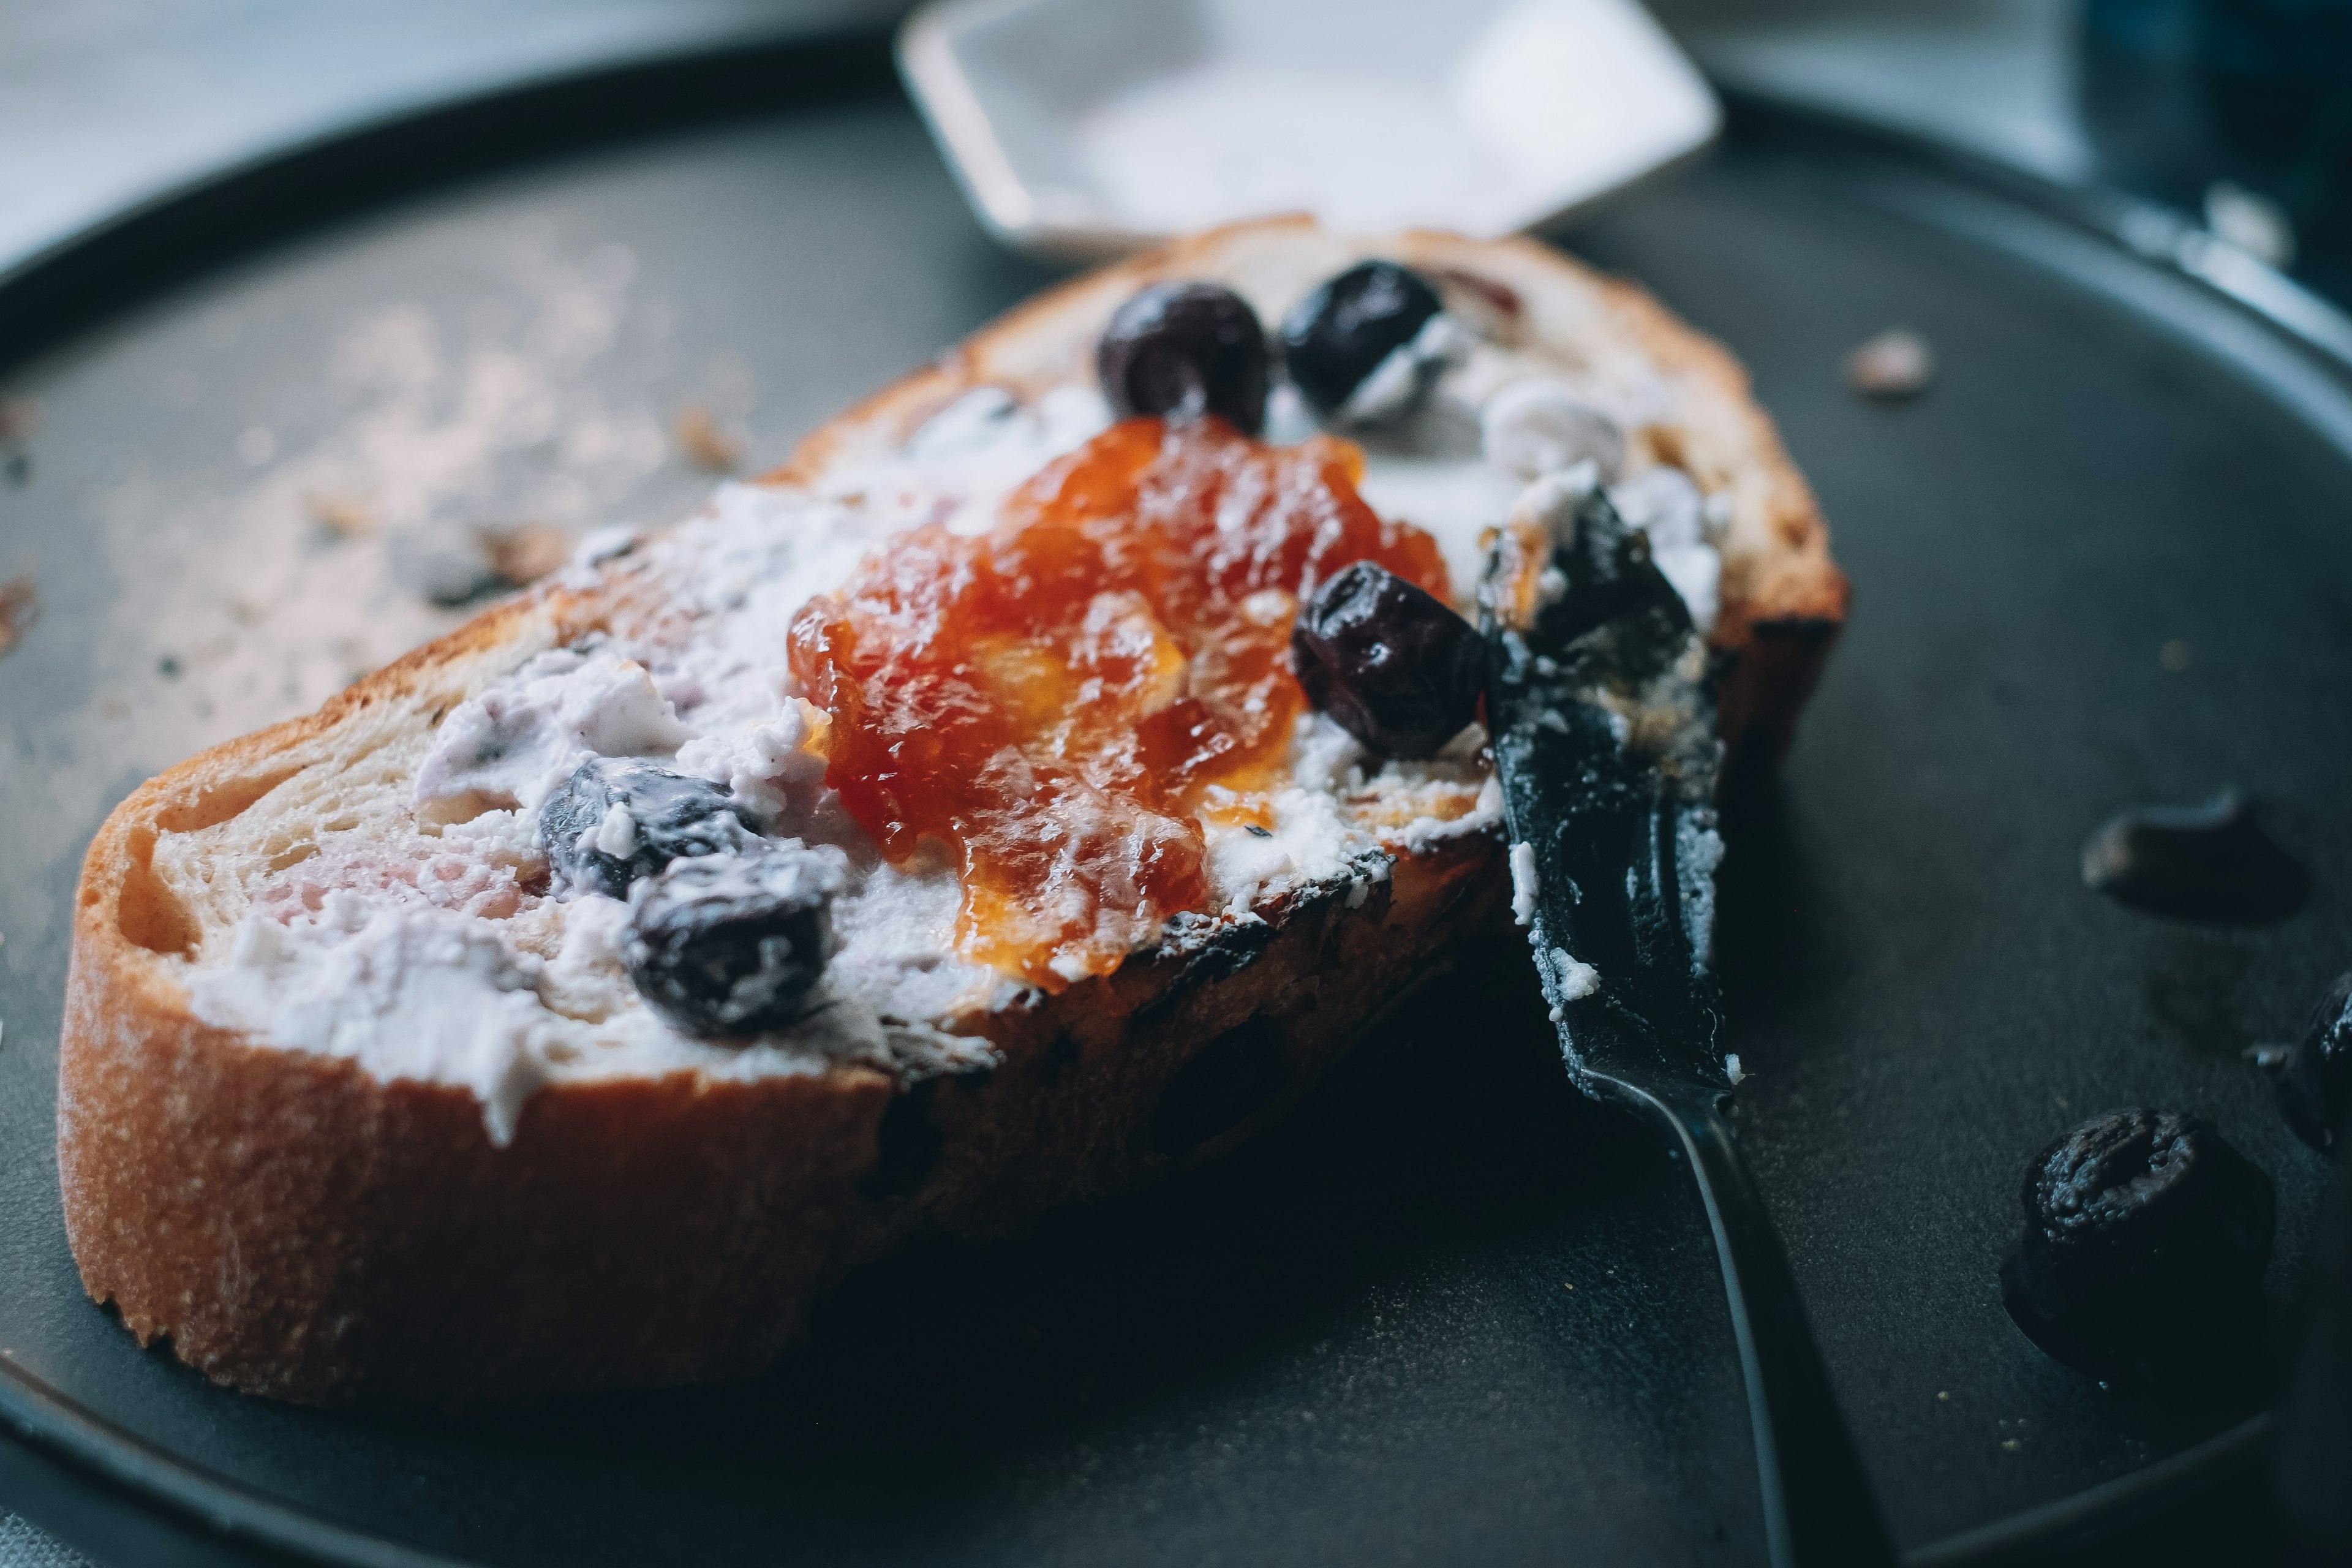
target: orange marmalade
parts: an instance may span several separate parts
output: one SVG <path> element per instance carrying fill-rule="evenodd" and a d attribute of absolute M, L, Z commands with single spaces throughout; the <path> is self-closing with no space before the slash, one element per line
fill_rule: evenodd
<path fill-rule="evenodd" d="M 1356 493 L 1363 459 L 1353 445 L 1322 437 L 1283 448 L 1250 440 L 1214 417 L 1176 426 L 1142 417 L 1116 425 L 1007 496 L 990 532 L 961 537 L 935 523 L 896 537 L 864 562 L 844 590 L 804 605 L 789 630 L 791 668 L 825 713 L 826 781 L 892 862 L 904 862 L 927 837 L 946 845 L 959 864 L 963 895 L 956 938 L 962 955 L 1050 991 L 1111 970 L 1169 916 L 1207 905 L 1202 822 L 1265 823 L 1306 698 L 1291 671 L 1288 643 L 1297 602 L 1342 566 L 1367 558 L 1447 600 L 1447 574 L 1434 541 L 1412 526 L 1382 521 Z"/>

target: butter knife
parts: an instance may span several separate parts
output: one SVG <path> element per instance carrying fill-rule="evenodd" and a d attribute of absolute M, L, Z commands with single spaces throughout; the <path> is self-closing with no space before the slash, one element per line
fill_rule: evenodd
<path fill-rule="evenodd" d="M 1870 1486 L 1839 1412 L 1784 1255 L 1725 1116 L 1733 1080 L 1722 1050 L 1722 1010 L 1712 963 L 1714 872 L 1721 853 L 1714 805 L 1720 755 L 1706 648 L 1681 598 L 1651 561 L 1646 535 L 1624 523 L 1599 488 L 1558 476 L 1532 486 L 1504 529 L 1479 594 L 1487 659 L 1487 718 L 1510 837 L 1516 913 L 1526 926 L 1570 1074 L 1583 1093 L 1643 1116 L 1680 1148 L 1698 1183 L 1720 1260 L 1750 1414 L 1770 1561 L 1779 1568 L 1892 1563 L 1895 1556 Z"/>

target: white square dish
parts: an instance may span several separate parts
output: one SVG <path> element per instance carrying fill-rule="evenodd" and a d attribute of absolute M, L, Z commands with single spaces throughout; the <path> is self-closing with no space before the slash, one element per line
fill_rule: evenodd
<path fill-rule="evenodd" d="M 1009 246 L 1047 256 L 1089 258 L 1121 253 L 1186 231 L 1276 212 L 1309 211 L 1337 228 L 1443 227 L 1486 237 L 1521 230 L 1586 206 L 1697 152 L 1717 132 L 1721 110 L 1704 79 L 1633 0 L 937 0 L 911 16 L 898 40 L 901 68 L 942 150 L 984 223 Z"/>

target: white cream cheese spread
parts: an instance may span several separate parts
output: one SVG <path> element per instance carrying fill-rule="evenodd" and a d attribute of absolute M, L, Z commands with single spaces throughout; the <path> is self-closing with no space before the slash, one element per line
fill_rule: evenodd
<path fill-rule="evenodd" d="M 1513 843 L 1509 850 L 1508 862 L 1513 886 L 1511 907 L 1515 923 L 1522 927 L 1530 926 L 1536 910 L 1538 894 L 1538 880 L 1533 846 L 1524 841 Z"/>

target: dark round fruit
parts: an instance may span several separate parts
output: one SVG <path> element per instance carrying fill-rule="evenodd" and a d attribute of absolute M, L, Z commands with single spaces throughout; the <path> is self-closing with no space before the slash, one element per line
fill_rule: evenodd
<path fill-rule="evenodd" d="M 2032 1161 L 2021 1191 L 2024 1227 L 2002 1270 L 2005 1305 L 2022 1329 L 2053 1354 L 2103 1377 L 2227 1356 L 2261 1315 L 2260 1280 L 2271 1252 L 2276 1205 L 2271 1180 L 2200 1118 L 2133 1108 L 2097 1117 L 2054 1141 Z"/>
<path fill-rule="evenodd" d="M 1268 382 L 1269 353 L 1263 328 L 1252 308 L 1233 290 L 1210 283 L 1154 284 L 1127 300 L 1113 315 L 1098 344 L 1097 361 L 1101 385 L 1115 417 L 1154 416 L 1182 423 L 1213 413 L 1249 436 L 1263 430 Z"/>
<path fill-rule="evenodd" d="M 589 758 L 541 807 L 539 834 L 556 874 L 573 889 L 625 900 L 632 881 L 661 871 L 675 859 L 737 850 L 752 836 L 730 792 L 722 784 L 675 773 L 636 759 Z M 628 815 L 632 847 L 628 854 L 616 856 L 595 847 L 608 813 L 617 805 Z"/>
<path fill-rule="evenodd" d="M 1428 757 L 1474 720 L 1482 684 L 1481 650 L 1475 633 L 1464 618 L 1428 593 L 1368 560 L 1352 563 L 1324 582 L 1301 608 L 1293 626 L 1293 665 L 1309 700 L 1376 753 L 1398 757 Z"/>
<path fill-rule="evenodd" d="M 1391 261 L 1363 261 L 1329 279 L 1299 301 L 1286 317 L 1282 328 L 1286 373 L 1310 405 L 1328 416 L 1339 410 L 1389 354 L 1411 343 L 1443 306 L 1436 289 L 1422 277 Z"/>
<path fill-rule="evenodd" d="M 2141 807 L 2120 812 L 2093 834 L 2082 852 L 2082 872 L 2087 886 L 2148 911 L 2193 921 L 2251 923 L 2279 920 L 2299 909 L 2311 889 L 2309 871 L 2265 832 L 2251 801 L 2235 790 L 2227 790 L 2199 805 Z"/>
<path fill-rule="evenodd" d="M 744 854 L 679 859 L 655 877 L 632 914 L 625 958 L 632 978 L 650 1006 L 683 1033 L 710 1039 L 740 1037 L 787 1027 L 800 1016 L 800 1003 L 822 973 L 830 952 L 829 906 L 843 879 L 835 859 L 792 841 L 760 841 Z"/>
<path fill-rule="evenodd" d="M 2325 1152 L 2335 1153 L 2352 1103 L 2352 971 L 2338 976 L 2312 1016 L 2305 1033 L 2270 1068 L 2281 1109 L 2294 1130 L 2307 1142 Z"/>

